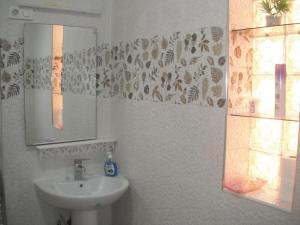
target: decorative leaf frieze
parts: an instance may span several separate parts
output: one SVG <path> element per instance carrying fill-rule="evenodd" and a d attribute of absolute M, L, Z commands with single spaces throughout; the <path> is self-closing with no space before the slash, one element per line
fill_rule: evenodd
<path fill-rule="evenodd" d="M 225 81 L 226 59 L 224 49 L 224 30 L 220 27 L 205 27 L 191 32 L 175 32 L 169 35 L 156 35 L 150 38 L 137 38 L 130 42 L 120 42 L 113 46 L 106 44 L 101 44 L 94 50 L 87 51 L 78 55 L 85 64 L 85 70 L 95 70 L 97 74 L 96 84 L 98 96 L 108 98 L 117 95 L 121 97 L 136 100 L 165 102 L 177 104 L 197 104 L 203 106 L 225 107 Z M 22 39 L 9 41 L 1 39 L 0 45 L 2 52 L 0 59 L 0 67 L 4 68 L 1 72 L 2 85 L 1 92 L 2 97 L 6 98 L 18 95 L 22 86 L 23 74 L 16 74 L 20 77 L 16 80 L 15 71 L 22 70 L 22 55 L 23 43 Z M 44 88 L 51 87 L 51 79 L 45 75 L 36 80 L 32 72 L 45 73 L 51 69 L 51 59 L 37 59 L 25 63 L 24 84 L 26 88 Z M 72 69 L 72 63 L 77 63 L 76 56 L 70 57 L 65 56 L 64 61 L 70 64 L 65 73 L 72 74 L 76 74 L 68 81 L 64 79 L 65 90 L 70 89 L 70 85 L 90 78 L 89 73 L 83 73 L 83 76 Z M 86 91 L 89 87 L 77 87 L 72 91 Z M 244 52 L 250 61 L 252 55 L 251 50 Z M 88 58 L 95 53 L 96 57 L 94 61 Z M 237 49 L 235 53 L 237 57 L 242 53 Z M 228 63 L 233 63 L 235 59 L 230 58 Z M 237 37 L 231 40 L 237 42 Z"/>

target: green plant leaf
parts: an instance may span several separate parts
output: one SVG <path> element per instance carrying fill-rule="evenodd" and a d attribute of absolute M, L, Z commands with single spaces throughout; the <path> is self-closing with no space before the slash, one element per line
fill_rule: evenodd
<path fill-rule="evenodd" d="M 260 5 L 261 7 L 261 11 L 271 15 L 272 13 L 272 8 L 273 10 L 272 4 L 270 0 L 263 0 Z"/>
<path fill-rule="evenodd" d="M 265 13 L 273 16 L 280 15 L 289 11 L 289 0 L 262 0 L 260 4 L 260 7 L 261 11 Z"/>

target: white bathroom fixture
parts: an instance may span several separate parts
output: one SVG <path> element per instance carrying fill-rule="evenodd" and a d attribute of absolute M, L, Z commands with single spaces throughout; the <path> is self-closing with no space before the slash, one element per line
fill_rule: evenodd
<path fill-rule="evenodd" d="M 67 180 L 61 177 L 40 179 L 34 181 L 34 184 L 39 197 L 46 202 L 56 207 L 71 210 L 72 214 L 72 225 L 98 225 L 97 207 L 102 206 L 109 205 L 117 201 L 125 192 L 128 188 L 129 184 L 128 180 L 121 176 L 113 177 L 109 177 L 96 175 L 90 177 L 83 181 Z"/>
<path fill-rule="evenodd" d="M 21 8 L 27 8 L 43 10 L 52 11 L 64 12 L 73 13 L 80 13 L 89 15 L 94 16 L 100 16 L 102 12 L 100 9 L 86 8 L 81 7 L 84 5 L 77 5 L 81 2 L 79 0 L 78 4 L 63 4 L 62 2 L 58 2 L 54 1 L 47 3 L 48 2 L 40 3 L 34 3 L 26 2 L 22 1 L 17 3 L 17 6 Z M 78 6 L 73 6 L 76 5 Z"/>

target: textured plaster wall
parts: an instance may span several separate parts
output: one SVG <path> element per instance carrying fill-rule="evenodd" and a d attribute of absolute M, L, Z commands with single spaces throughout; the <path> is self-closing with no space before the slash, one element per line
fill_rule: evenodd
<path fill-rule="evenodd" d="M 300 192 L 299 175 L 296 189 L 293 213 L 286 213 L 258 203 L 230 195 L 221 191 L 223 168 L 225 129 L 225 109 L 201 107 L 197 105 L 180 105 L 121 99 L 114 99 L 113 108 L 114 126 L 118 141 L 117 150 L 117 158 L 120 163 L 121 173 L 128 177 L 131 183 L 130 189 L 127 193 L 113 208 L 113 225 L 161 225 L 166 224 L 179 225 L 183 224 L 224 225 L 284 225 L 300 225 Z M 130 41 L 140 37 L 149 37 L 153 35 L 179 31 L 191 31 L 204 26 L 219 26 L 226 30 L 228 13 L 226 0 L 206 0 L 202 1 L 194 0 L 181 1 L 177 0 L 121 0 L 113 0 L 113 28 L 112 35 L 114 44 L 123 41 Z"/>
<path fill-rule="evenodd" d="M 34 179 L 42 177 L 51 176 L 59 174 L 63 175 L 72 173 L 72 159 L 66 159 L 52 158 L 46 159 L 40 159 L 37 152 L 34 148 L 25 145 L 24 108 L 24 98 L 22 85 L 21 85 L 20 94 L 2 101 L 2 142 L 3 164 L 3 174 L 5 182 L 5 191 L 8 225 L 55 225 L 57 221 L 57 214 L 61 212 L 53 208 L 38 200 L 32 183 Z M 34 16 L 34 22 L 45 23 L 63 23 L 68 25 L 98 27 L 98 43 L 110 43 L 111 17 L 111 2 L 106 0 L 99 0 L 97 4 L 101 6 L 104 13 L 99 17 L 90 17 L 86 16 L 44 12 L 37 12 Z M 15 0 L 0 0 L 0 38 L 13 41 L 23 36 L 23 25 L 24 21 L 8 20 L 8 10 L 9 6 L 15 4 Z M 98 98 L 98 138 L 108 138 L 112 136 L 110 125 L 111 103 L 109 99 L 102 99 Z M 91 160 L 90 165 L 87 169 L 91 172 L 100 173 L 104 170 L 101 163 L 105 157 L 100 153 L 93 153 L 90 155 Z M 103 209 L 99 216 L 102 217 L 101 224 L 110 224 L 110 213 L 109 209 Z M 84 1 L 89 4 L 96 1 Z M 22 70 L 22 64 L 20 64 L 18 69 Z M 22 83 L 22 77 L 20 77 L 20 85 Z"/>
<path fill-rule="evenodd" d="M 4 188 L 3 181 L 3 175 L 2 164 L 3 160 L 2 153 L 2 129 L 0 129 L 0 224 L 4 224 L 6 221 L 5 203 L 4 195 L 4 191 L 3 186 Z M 2 127 L 2 103 L 0 100 L 0 127 Z M 0 56 L 1 54 L 1 48 L 0 50 Z M 0 70 L 0 75 L 1 73 L 1 68 Z M 0 81 L 0 86 L 1 84 L 1 79 Z"/>

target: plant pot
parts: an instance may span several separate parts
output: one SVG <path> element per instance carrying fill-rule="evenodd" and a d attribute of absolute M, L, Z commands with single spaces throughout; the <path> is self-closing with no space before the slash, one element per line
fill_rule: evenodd
<path fill-rule="evenodd" d="M 267 16 L 266 17 L 266 26 L 268 26 L 281 25 L 281 20 L 282 16 L 269 15 Z"/>

